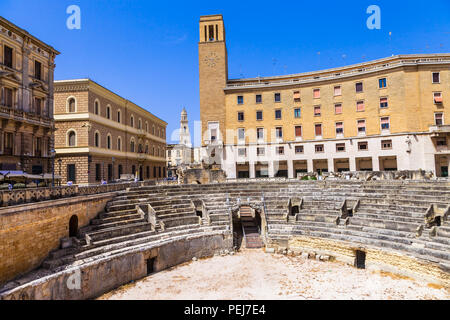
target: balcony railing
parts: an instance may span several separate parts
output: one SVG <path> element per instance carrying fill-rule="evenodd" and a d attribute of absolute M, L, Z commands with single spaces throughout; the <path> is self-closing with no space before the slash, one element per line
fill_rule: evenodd
<path fill-rule="evenodd" d="M 10 107 L 11 106 L 0 105 L 0 115 L 14 120 L 25 121 L 36 123 L 37 121 L 40 125 L 47 126 L 51 126 L 52 120 L 48 117 L 48 113 L 49 112 L 45 111 L 40 114 L 29 112 L 25 112 L 25 111 Z"/>

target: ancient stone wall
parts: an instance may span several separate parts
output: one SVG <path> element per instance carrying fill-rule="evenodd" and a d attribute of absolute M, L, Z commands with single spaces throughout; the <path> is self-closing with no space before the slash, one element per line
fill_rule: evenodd
<path fill-rule="evenodd" d="M 113 198 L 117 193 L 113 192 L 104 194 L 84 196 L 10 207 L 0 208 L 0 284 L 6 281 L 37 268 L 48 255 L 50 251 L 58 248 L 61 239 L 69 236 L 69 220 L 75 214 L 78 218 L 79 227 L 87 225 L 97 214 L 103 210 L 107 202 Z"/>
<path fill-rule="evenodd" d="M 149 259 L 155 258 L 153 265 L 153 271 L 160 271 L 190 260 L 195 257 L 200 258 L 212 256 L 221 250 L 232 248 L 232 238 L 230 234 L 216 234 L 193 236 L 175 241 L 168 240 L 165 244 L 154 244 L 100 260 L 84 265 L 80 268 L 73 268 L 43 277 L 8 291 L 0 292 L 0 299 L 5 300 L 30 299 L 37 300 L 75 300 L 95 298 L 119 286 L 147 276 L 147 264 Z"/>

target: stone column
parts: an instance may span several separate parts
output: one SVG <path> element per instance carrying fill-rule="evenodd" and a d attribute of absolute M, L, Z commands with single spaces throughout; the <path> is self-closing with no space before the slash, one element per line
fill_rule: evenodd
<path fill-rule="evenodd" d="M 355 157 L 349 157 L 349 170 L 352 172 L 356 171 L 356 161 Z"/>
<path fill-rule="evenodd" d="M 294 178 L 294 171 L 293 160 L 287 160 L 288 177 L 289 178 L 291 179 Z"/>
<path fill-rule="evenodd" d="M 273 178 L 275 174 L 274 171 L 274 163 L 273 161 L 269 161 L 268 164 L 268 176 L 271 178 Z"/>
<path fill-rule="evenodd" d="M 308 173 L 310 173 L 314 172 L 313 161 L 313 159 L 307 159 L 307 169 Z"/>
<path fill-rule="evenodd" d="M 249 162 L 249 177 L 253 179 L 254 178 L 256 177 L 255 168 L 255 163 L 253 162 Z"/>
<path fill-rule="evenodd" d="M 30 112 L 30 99 L 31 95 L 29 85 L 30 80 L 29 79 L 29 56 L 31 52 L 28 46 L 30 42 L 30 38 L 25 38 L 22 49 L 22 95 L 21 100 L 22 106 L 19 105 L 19 109 L 21 109 L 26 112 Z"/>
<path fill-rule="evenodd" d="M 328 166 L 328 172 L 335 172 L 334 163 L 334 159 L 332 158 L 328 158 L 327 160 L 328 164 L 327 162 Z"/>
<path fill-rule="evenodd" d="M 380 171 L 379 162 L 379 158 L 377 156 L 373 156 L 372 159 L 372 170 L 375 171 Z"/>
<path fill-rule="evenodd" d="M 47 103 L 48 117 L 53 120 L 54 108 L 54 70 L 56 66 L 54 63 L 54 59 L 55 57 L 53 54 L 50 63 L 49 61 L 48 73 L 48 77 L 49 93 L 48 98 L 46 102 Z"/>

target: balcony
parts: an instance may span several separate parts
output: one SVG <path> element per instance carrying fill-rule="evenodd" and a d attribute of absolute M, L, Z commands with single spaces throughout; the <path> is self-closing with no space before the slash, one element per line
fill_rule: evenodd
<path fill-rule="evenodd" d="M 24 121 L 33 124 L 42 126 L 51 127 L 52 125 L 52 119 L 48 118 L 48 112 L 43 112 L 39 114 L 28 112 L 15 108 L 9 107 L 11 106 L 0 105 L 0 117 L 7 118 L 17 121 Z"/>
<path fill-rule="evenodd" d="M 429 132 L 433 134 L 431 136 L 432 138 L 436 137 L 440 137 L 450 134 L 450 125 L 435 125 L 429 127 Z"/>

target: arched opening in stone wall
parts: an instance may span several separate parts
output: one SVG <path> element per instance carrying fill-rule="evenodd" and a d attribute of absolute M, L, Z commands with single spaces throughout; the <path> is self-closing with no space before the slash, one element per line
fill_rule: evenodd
<path fill-rule="evenodd" d="M 366 252 L 361 250 L 356 250 L 355 253 L 355 267 L 359 269 L 365 269 Z"/>
<path fill-rule="evenodd" d="M 292 215 L 290 216 L 294 216 L 299 213 L 299 206 L 297 205 L 293 206 L 292 206 L 290 214 Z"/>
<path fill-rule="evenodd" d="M 78 232 L 78 217 L 75 215 L 74 215 L 70 218 L 69 225 L 69 237 L 76 237 Z"/>
<path fill-rule="evenodd" d="M 154 273 L 154 267 L 156 259 L 155 257 L 151 258 L 146 260 L 147 266 L 147 275 L 149 275 L 153 273 Z"/>

